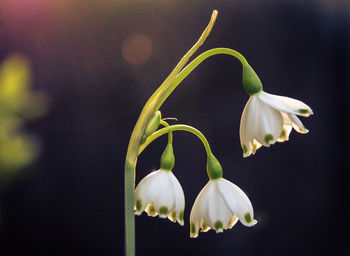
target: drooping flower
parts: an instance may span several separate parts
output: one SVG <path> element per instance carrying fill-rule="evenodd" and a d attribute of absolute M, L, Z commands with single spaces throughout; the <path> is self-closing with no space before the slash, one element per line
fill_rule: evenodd
<path fill-rule="evenodd" d="M 302 102 L 288 97 L 274 95 L 264 92 L 262 84 L 259 78 L 249 64 L 245 63 L 243 66 L 243 84 L 246 91 L 250 96 L 250 97 L 243 111 L 240 124 L 240 139 L 244 157 L 247 157 L 256 152 L 262 145 L 268 147 L 277 141 L 279 142 L 288 141 L 290 133 L 293 127 L 298 133 L 307 133 L 308 131 L 296 115 L 307 117 L 314 113 L 309 106 Z"/>
<path fill-rule="evenodd" d="M 244 226 L 253 226 L 258 222 L 253 219 L 254 215 L 252 205 L 249 199 L 243 191 L 238 186 L 223 178 L 219 178 L 217 179 L 211 179 L 201 191 L 197 197 L 192 208 L 190 216 L 190 235 L 193 239 L 198 236 L 199 228 L 203 233 L 213 228 L 217 232 L 221 232 L 225 229 L 229 229 L 233 227 L 239 219 Z"/>
<path fill-rule="evenodd" d="M 140 215 L 144 210 L 150 216 L 154 217 L 158 215 L 162 218 L 168 217 L 171 221 L 176 222 L 176 219 L 180 225 L 184 225 L 184 210 L 185 202 L 183 190 L 179 182 L 172 172 L 172 171 L 161 169 L 151 173 L 142 179 L 136 188 L 134 193 L 135 203 L 135 214 Z"/>
<path fill-rule="evenodd" d="M 290 133 L 293 127 L 298 133 L 307 133 L 308 131 L 297 116 L 298 115 L 307 117 L 313 113 L 310 107 L 301 101 L 286 97 L 274 95 L 261 91 L 252 95 L 251 95 L 245 107 L 241 118 L 240 129 L 240 139 L 244 157 L 254 154 L 262 145 L 268 147 L 277 141 L 279 142 L 288 141 Z"/>

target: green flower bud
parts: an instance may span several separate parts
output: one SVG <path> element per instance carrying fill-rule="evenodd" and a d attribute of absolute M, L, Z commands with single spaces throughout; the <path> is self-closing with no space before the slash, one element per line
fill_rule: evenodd
<path fill-rule="evenodd" d="M 161 119 L 161 112 L 159 111 L 155 111 L 157 112 L 153 113 L 148 123 L 144 133 L 145 137 L 146 138 L 157 130 L 159 126 Z"/>
<path fill-rule="evenodd" d="M 207 173 L 210 179 L 216 179 L 221 178 L 223 177 L 223 173 L 222 168 L 219 162 L 212 153 L 208 156 L 207 163 Z"/>
<path fill-rule="evenodd" d="M 144 134 L 141 139 L 141 145 L 145 142 L 147 138 L 145 134 Z"/>
<path fill-rule="evenodd" d="M 247 93 L 251 96 L 262 91 L 263 89 L 262 84 L 259 78 L 255 72 L 249 64 L 247 64 L 243 66 L 243 84 L 245 89 Z"/>
<path fill-rule="evenodd" d="M 172 144 L 169 143 L 163 153 L 161 157 L 160 164 L 160 169 L 167 170 L 167 171 L 171 171 L 173 168 L 175 163 L 175 159 L 174 155 L 173 148 Z"/>

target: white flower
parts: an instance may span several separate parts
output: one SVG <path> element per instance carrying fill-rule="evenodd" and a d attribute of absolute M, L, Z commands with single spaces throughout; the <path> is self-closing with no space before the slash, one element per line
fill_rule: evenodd
<path fill-rule="evenodd" d="M 164 218 L 168 217 L 171 221 L 176 222 L 176 219 L 182 226 L 184 222 L 184 209 L 185 203 L 183 190 L 179 182 L 172 172 L 160 169 L 151 173 L 142 179 L 136 188 L 134 193 L 136 214 L 139 215 L 145 210 L 149 216 L 158 216 Z"/>
<path fill-rule="evenodd" d="M 206 232 L 212 228 L 217 232 L 221 232 L 225 229 L 232 228 L 239 219 L 244 226 L 253 226 L 258 222 L 253 219 L 254 214 L 250 200 L 242 190 L 238 186 L 223 178 L 210 180 L 202 190 L 197 197 L 192 208 L 190 216 L 190 236 L 194 238 L 198 236 L 199 229 L 200 227 L 202 232 Z"/>
<path fill-rule="evenodd" d="M 313 113 L 310 107 L 302 102 L 288 97 L 273 95 L 262 91 L 251 95 L 245 107 L 241 118 L 240 129 L 240 139 L 244 157 L 250 156 L 251 154 L 255 154 L 256 150 L 263 145 L 268 147 L 277 141 L 279 142 L 288 141 L 290 133 L 293 127 L 298 133 L 307 133 L 308 131 L 296 115 L 307 117 Z"/>

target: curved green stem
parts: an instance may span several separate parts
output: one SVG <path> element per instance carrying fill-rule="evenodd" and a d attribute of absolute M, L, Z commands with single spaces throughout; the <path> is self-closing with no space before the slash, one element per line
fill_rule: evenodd
<path fill-rule="evenodd" d="M 157 106 L 157 110 L 161 106 L 168 97 L 174 90 L 188 75 L 190 73 L 200 64 L 205 60 L 210 57 L 215 55 L 222 54 L 230 55 L 236 58 L 241 62 L 242 66 L 249 65 L 243 55 L 236 51 L 228 48 L 216 48 L 209 50 L 201 54 L 197 57 L 182 70 L 176 77 L 174 81 L 163 96 L 159 102 Z"/>
<path fill-rule="evenodd" d="M 138 152 L 139 156 L 145 148 L 153 141 L 161 136 L 170 132 L 177 131 L 186 131 L 191 133 L 197 136 L 202 142 L 205 148 L 206 152 L 208 156 L 212 154 L 211 149 L 208 141 L 204 135 L 198 130 L 195 128 L 191 126 L 180 124 L 176 124 L 178 125 L 172 125 L 161 129 L 155 132 L 147 138 L 147 139 L 141 146 Z"/>
<path fill-rule="evenodd" d="M 215 9 L 212 14 L 211 19 L 208 25 L 198 40 L 194 45 L 182 58 L 170 74 L 161 85 L 153 94 L 146 103 L 141 113 L 132 133 L 129 143 L 127 152 L 126 161 L 132 164 L 135 164 L 137 157 L 138 148 L 140 145 L 141 140 L 144 131 L 152 114 L 160 108 L 161 104 L 158 103 L 163 101 L 168 97 L 166 95 L 177 76 L 186 64 L 191 56 L 193 55 L 204 42 L 209 35 L 216 20 L 216 18 L 218 13 Z"/>
<path fill-rule="evenodd" d="M 171 131 L 168 133 L 168 143 L 171 144 L 172 144 L 173 140 L 173 135 Z M 162 120 L 160 121 L 160 125 L 163 125 L 165 127 L 169 127 L 169 125 L 166 121 Z"/>

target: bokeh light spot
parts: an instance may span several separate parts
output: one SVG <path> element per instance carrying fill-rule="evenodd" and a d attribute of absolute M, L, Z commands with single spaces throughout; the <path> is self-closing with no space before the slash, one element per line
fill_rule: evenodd
<path fill-rule="evenodd" d="M 124 41 L 122 45 L 122 54 L 125 60 L 129 63 L 133 65 L 138 65 L 143 63 L 147 61 L 150 57 L 152 53 L 152 43 L 150 39 L 145 35 L 141 34 L 130 34 Z"/>

